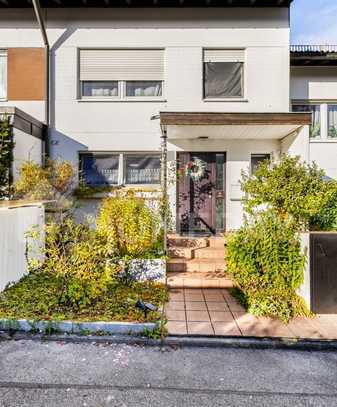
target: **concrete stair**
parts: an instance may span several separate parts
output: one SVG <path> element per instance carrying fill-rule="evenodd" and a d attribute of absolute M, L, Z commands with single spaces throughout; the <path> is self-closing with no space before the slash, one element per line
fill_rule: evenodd
<path fill-rule="evenodd" d="M 225 239 L 222 237 L 185 237 L 172 235 L 168 239 L 168 247 L 169 259 L 167 263 L 168 279 L 168 283 L 169 287 L 180 288 L 215 288 L 213 287 L 227 288 L 233 286 L 232 282 L 226 275 L 226 263 L 224 258 L 226 253 L 225 244 Z"/>

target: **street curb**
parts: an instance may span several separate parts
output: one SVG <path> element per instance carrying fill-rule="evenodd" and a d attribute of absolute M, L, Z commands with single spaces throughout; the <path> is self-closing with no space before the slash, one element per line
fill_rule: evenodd
<path fill-rule="evenodd" d="M 145 323 L 123 322 L 107 322 L 103 321 L 89 322 L 79 322 L 63 320 L 64 321 L 48 321 L 44 320 L 40 321 L 36 321 L 24 319 L 0 319 L 0 331 L 11 332 L 41 333 L 50 334 L 102 334 L 111 335 L 120 334 L 124 335 L 133 334 L 142 334 L 145 330 L 152 331 L 157 327 L 156 323 Z"/>
<path fill-rule="evenodd" d="M 142 336 L 118 335 L 103 335 L 105 336 L 89 335 L 83 336 L 71 334 L 56 334 L 52 335 L 40 334 L 33 334 L 26 332 L 16 332 L 10 335 L 6 332 L 0 333 L 0 341 L 13 340 L 53 341 L 66 343 L 121 344 L 147 346 L 182 348 L 182 347 L 215 348 L 250 349 L 262 349 L 312 351 L 337 351 L 337 340 L 291 339 L 293 338 L 271 338 L 249 337 L 222 337 L 190 336 L 167 336 L 163 341 Z"/>

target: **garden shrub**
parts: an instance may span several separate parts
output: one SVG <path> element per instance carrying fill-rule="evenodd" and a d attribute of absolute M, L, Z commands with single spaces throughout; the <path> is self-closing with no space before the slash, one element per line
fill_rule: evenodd
<path fill-rule="evenodd" d="M 319 169 L 315 163 L 309 165 L 300 161 L 300 157 L 291 157 L 287 155 L 283 155 L 279 161 L 266 161 L 261 163 L 252 176 L 244 172 L 241 185 L 243 190 L 246 194 L 245 207 L 246 212 L 250 214 L 255 212 L 260 207 L 270 207 L 276 210 L 279 214 L 291 216 L 297 223 L 300 228 L 307 229 L 312 220 L 317 216 L 324 206 L 327 200 L 327 194 L 333 183 L 328 183 L 323 180 L 324 171 Z"/>
<path fill-rule="evenodd" d="M 69 209 L 73 203 L 71 195 L 74 188 L 75 178 L 75 172 L 72 164 L 68 161 L 53 160 L 49 159 L 44 167 L 33 161 L 27 161 L 23 163 L 20 169 L 19 177 L 14 186 L 15 197 L 20 199 L 39 200 L 52 200 L 56 202 L 51 206 L 55 209 L 64 210 Z"/>
<path fill-rule="evenodd" d="M 264 315 L 272 317 L 277 317 L 284 321 L 289 321 L 294 315 L 308 315 L 308 311 L 303 301 L 296 293 L 303 281 L 303 272 L 307 256 L 301 253 L 301 246 L 296 224 L 290 217 L 282 217 L 273 210 L 267 210 L 251 217 L 250 221 L 246 220 L 243 226 L 235 233 L 229 236 L 227 247 L 227 262 L 228 272 L 239 289 L 243 292 L 249 312 L 255 315 Z"/>
<path fill-rule="evenodd" d="M 146 256 L 146 254 L 157 251 L 161 236 L 160 221 L 159 217 L 154 210 L 147 206 L 144 199 L 136 196 L 130 191 L 126 193 L 120 193 L 116 192 L 113 197 L 109 197 L 103 201 L 97 220 L 97 231 L 101 238 L 106 241 L 107 250 L 112 257 L 124 257 L 137 258 Z"/>
<path fill-rule="evenodd" d="M 12 139 L 11 129 L 8 118 L 4 118 L 3 120 L 0 120 L 0 199 L 9 198 L 10 194 L 10 169 L 13 157 L 13 153 L 14 143 Z"/>
<path fill-rule="evenodd" d="M 47 224 L 45 228 L 45 247 L 43 251 L 44 259 L 39 261 L 35 260 L 30 262 L 30 267 L 31 271 L 40 272 L 51 275 L 53 278 L 57 278 L 59 282 L 59 290 L 58 301 L 60 305 L 68 305 L 75 309 L 80 309 L 94 303 L 107 293 L 109 289 L 116 279 L 117 266 L 110 263 L 107 254 L 105 243 L 100 240 L 95 230 L 91 229 L 87 224 L 77 224 L 71 217 L 67 217 L 60 222 L 52 222 Z"/>

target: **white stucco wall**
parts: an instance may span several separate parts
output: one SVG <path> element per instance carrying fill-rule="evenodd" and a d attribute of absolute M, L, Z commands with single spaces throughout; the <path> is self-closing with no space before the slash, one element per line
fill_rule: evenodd
<path fill-rule="evenodd" d="M 337 71 L 336 67 L 325 67 L 320 66 L 316 67 L 291 67 L 290 92 L 291 100 L 337 100 Z"/>
<path fill-rule="evenodd" d="M 52 105 L 51 153 L 55 156 L 65 156 L 77 161 L 77 150 L 155 150 L 159 148 L 159 127 L 157 121 L 150 121 L 150 117 L 162 110 L 208 111 L 285 112 L 289 110 L 289 60 L 288 53 L 289 37 L 288 14 L 286 9 L 251 9 L 145 9 L 63 10 L 51 9 L 45 12 L 49 37 L 52 45 L 52 98 L 56 100 Z M 78 77 L 77 72 L 77 50 L 82 47 L 165 47 L 165 102 L 85 102 L 77 100 Z M 246 47 L 245 80 L 245 99 L 240 102 L 205 102 L 202 98 L 202 47 Z M 5 10 L 0 17 L 0 48 L 24 46 L 42 46 L 41 37 L 31 10 Z M 40 102 L 15 103 L 38 119 L 44 114 Z"/>
<path fill-rule="evenodd" d="M 42 140 L 24 132 L 18 129 L 14 128 L 13 130 L 15 146 L 13 152 L 13 160 L 12 169 L 13 173 L 14 181 L 17 179 L 21 165 L 26 161 L 33 161 L 40 164 L 42 163 L 42 153 L 43 155 L 42 146 Z"/>
<path fill-rule="evenodd" d="M 310 162 L 310 155 L 309 132 L 309 126 L 303 126 L 299 131 L 295 133 L 288 136 L 281 140 L 281 153 L 286 154 L 293 156 L 300 156 L 302 161 Z"/>
<path fill-rule="evenodd" d="M 47 32 L 52 46 L 51 133 L 51 156 L 70 160 L 77 166 L 78 150 L 110 151 L 157 151 L 160 147 L 160 130 L 158 121 L 149 119 L 161 111 L 273 112 L 289 112 L 289 31 L 288 10 L 284 8 L 181 9 L 134 9 L 68 10 L 52 9 L 44 11 L 47 23 Z M 165 74 L 164 97 L 162 102 L 77 101 L 78 81 L 78 49 L 82 47 L 91 48 L 138 47 L 165 47 Z M 169 146 L 171 158 L 180 149 L 191 151 L 223 151 L 227 152 L 226 219 L 227 229 L 237 228 L 242 222 L 242 210 L 237 188 L 241 172 L 249 167 L 251 153 L 280 153 L 281 148 L 279 140 L 236 140 L 197 142 L 183 140 Z M 202 49 L 207 47 L 232 48 L 238 47 L 246 49 L 244 86 L 245 90 L 244 100 L 220 102 L 203 101 L 202 92 Z M 0 48 L 42 46 L 42 42 L 32 10 L 3 10 L 0 16 Z M 23 101 L 15 104 L 39 119 L 43 113 L 43 104 Z M 174 187 L 171 186 L 172 200 L 174 205 Z"/>

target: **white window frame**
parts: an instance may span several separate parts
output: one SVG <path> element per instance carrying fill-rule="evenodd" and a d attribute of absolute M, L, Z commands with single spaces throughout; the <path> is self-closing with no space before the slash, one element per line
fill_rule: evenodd
<path fill-rule="evenodd" d="M 329 133 L 328 128 L 329 125 L 328 120 L 328 105 L 337 105 L 337 100 L 325 100 L 313 99 L 305 100 L 293 99 L 291 102 L 292 106 L 295 105 L 320 105 L 320 121 L 321 125 L 320 134 L 320 138 L 310 138 L 310 143 L 318 143 L 322 142 L 329 143 L 336 143 L 337 139 L 329 138 L 328 133 Z"/>
<path fill-rule="evenodd" d="M 78 89 L 77 100 L 80 102 L 92 101 L 119 102 L 165 102 L 165 84 L 166 80 L 165 71 L 165 49 L 161 48 L 110 48 L 115 50 L 122 49 L 129 50 L 127 49 L 136 50 L 160 50 L 164 51 L 164 76 L 162 80 L 157 80 L 155 79 L 147 81 L 151 82 L 161 82 L 162 95 L 158 96 L 126 96 L 126 83 L 132 80 L 112 80 L 112 82 L 118 81 L 118 96 L 104 96 L 100 97 L 94 96 L 82 96 L 82 83 L 85 82 L 80 79 L 80 53 L 81 49 L 86 50 L 84 49 L 103 50 L 109 48 L 78 48 Z M 145 82 L 148 80 L 139 79 L 140 82 Z M 104 82 L 109 82 L 108 80 L 104 80 Z M 131 81 L 139 81 L 135 79 Z M 95 79 L 90 81 L 95 82 Z M 97 82 L 101 82 L 98 79 Z"/>
<path fill-rule="evenodd" d="M 223 48 L 219 47 L 202 47 L 202 62 L 201 66 L 202 86 L 202 100 L 205 102 L 248 102 L 247 93 L 247 83 L 246 79 L 247 63 L 247 55 L 246 48 L 235 47 L 235 48 L 231 47 L 227 47 Z M 215 98 L 209 97 L 210 98 L 205 97 L 205 91 L 204 93 L 205 86 L 204 55 L 205 51 L 212 50 L 216 49 L 227 51 L 236 50 L 243 51 L 244 55 L 243 61 L 241 62 L 243 66 L 242 71 L 242 92 L 243 92 L 242 96 L 236 97 Z M 236 63 L 237 61 L 232 60 Z"/>
<path fill-rule="evenodd" d="M 0 56 L 5 57 L 6 64 L 5 67 L 5 95 L 4 97 L 0 97 L 0 101 L 7 101 L 8 99 L 8 55 L 7 50 L 3 49 L 0 49 Z"/>
<path fill-rule="evenodd" d="M 141 155 L 148 156 L 156 156 L 160 158 L 160 152 L 148 151 L 122 151 L 124 152 L 116 151 L 79 151 L 78 156 L 79 164 L 82 156 L 91 154 L 99 156 L 100 155 L 106 155 L 110 154 L 112 155 L 119 156 L 118 173 L 118 181 L 116 184 L 106 185 L 106 186 L 111 188 L 124 186 L 132 188 L 151 187 L 157 187 L 160 185 L 160 181 L 157 183 L 133 184 L 126 183 L 126 161 L 125 156 L 133 155 L 137 156 Z M 97 185 L 97 187 L 103 186 L 105 185 Z"/>

